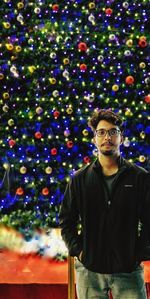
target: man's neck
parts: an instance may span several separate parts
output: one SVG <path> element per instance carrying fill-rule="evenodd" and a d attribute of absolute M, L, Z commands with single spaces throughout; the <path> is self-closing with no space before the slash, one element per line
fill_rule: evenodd
<path fill-rule="evenodd" d="M 101 155 L 100 153 L 99 157 L 99 161 L 101 165 L 102 169 L 104 175 L 109 175 L 107 176 L 117 173 L 118 169 L 118 159 L 119 155 L 113 156 L 109 156 Z"/>

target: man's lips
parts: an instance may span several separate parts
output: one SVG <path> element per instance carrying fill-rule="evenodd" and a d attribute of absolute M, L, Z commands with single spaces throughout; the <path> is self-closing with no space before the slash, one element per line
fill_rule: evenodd
<path fill-rule="evenodd" d="M 106 142 L 108 143 L 103 143 L 102 146 L 113 146 L 113 143 L 110 143 Z"/>

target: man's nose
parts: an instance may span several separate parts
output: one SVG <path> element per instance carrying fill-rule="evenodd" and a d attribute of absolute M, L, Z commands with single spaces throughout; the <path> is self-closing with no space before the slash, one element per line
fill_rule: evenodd
<path fill-rule="evenodd" d="M 111 139 L 111 136 L 107 130 L 105 137 L 106 141 L 108 139 Z"/>

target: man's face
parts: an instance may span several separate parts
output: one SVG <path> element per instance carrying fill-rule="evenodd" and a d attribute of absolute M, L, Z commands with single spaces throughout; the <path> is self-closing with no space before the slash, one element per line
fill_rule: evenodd
<path fill-rule="evenodd" d="M 107 121 L 103 120 L 101 120 L 98 124 L 96 130 L 94 138 L 94 143 L 96 146 L 99 152 L 100 153 L 106 156 L 115 156 L 119 154 L 120 154 L 120 146 L 123 140 L 123 138 L 118 126 L 115 125 Z"/>

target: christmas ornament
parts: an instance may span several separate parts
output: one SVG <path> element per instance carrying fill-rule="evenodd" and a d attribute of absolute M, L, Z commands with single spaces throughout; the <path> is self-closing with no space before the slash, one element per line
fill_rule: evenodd
<path fill-rule="evenodd" d="M 46 196 L 49 194 L 49 189 L 46 187 L 45 186 L 42 190 L 42 194 Z"/>
<path fill-rule="evenodd" d="M 126 84 L 130 85 L 133 84 L 134 84 L 134 77 L 132 76 L 127 76 L 125 80 Z"/>
<path fill-rule="evenodd" d="M 41 139 L 42 137 L 42 133 L 40 131 L 36 131 L 38 132 L 34 132 L 36 133 L 34 134 L 36 139 Z"/>
<path fill-rule="evenodd" d="M 55 156 L 56 154 L 57 156 L 57 149 L 56 148 L 52 148 L 51 151 L 51 155 Z"/>
<path fill-rule="evenodd" d="M 78 45 L 78 49 L 83 52 L 86 52 L 87 50 L 87 46 L 85 42 L 80 42 Z"/>
<path fill-rule="evenodd" d="M 20 196 L 24 194 L 24 191 L 22 187 L 19 187 L 18 189 L 17 187 L 16 194 Z"/>
<path fill-rule="evenodd" d="M 8 142 L 10 147 L 13 147 L 16 143 L 16 141 L 12 139 L 10 139 L 9 142 Z"/>

